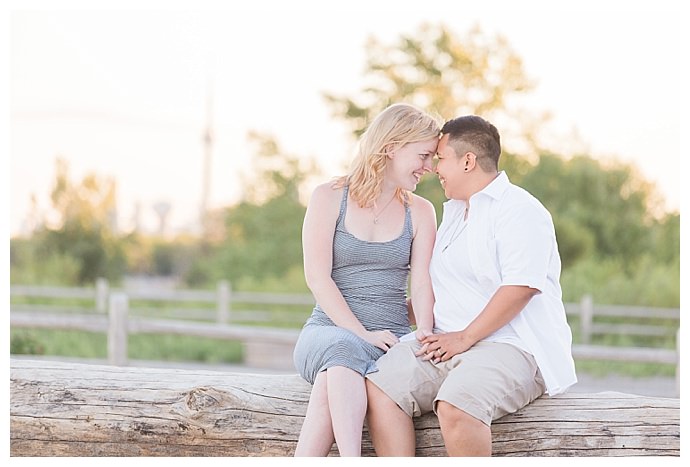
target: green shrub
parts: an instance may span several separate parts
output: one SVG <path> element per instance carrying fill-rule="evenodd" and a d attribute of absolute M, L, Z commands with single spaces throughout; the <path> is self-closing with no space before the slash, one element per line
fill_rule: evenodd
<path fill-rule="evenodd" d="M 34 334 L 25 330 L 24 330 L 11 334 L 10 345 L 10 354 L 27 355 L 41 355 L 45 354 L 45 347 Z"/>

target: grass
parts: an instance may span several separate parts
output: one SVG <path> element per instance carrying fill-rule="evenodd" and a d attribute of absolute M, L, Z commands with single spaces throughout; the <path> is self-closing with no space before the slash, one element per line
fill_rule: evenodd
<path fill-rule="evenodd" d="M 592 360 L 581 360 L 576 362 L 576 373 L 585 373 L 593 376 L 600 377 L 611 375 L 627 376 L 637 378 L 664 377 L 675 377 L 676 368 L 674 365 L 654 363 L 627 362 Z"/>
<path fill-rule="evenodd" d="M 241 342 L 178 335 L 134 334 L 128 337 L 128 357 L 133 360 L 196 362 L 212 364 L 241 363 L 243 359 Z M 43 355 L 100 359 L 107 359 L 107 342 L 105 334 L 77 331 L 38 329 L 11 329 L 11 354 Z M 232 303 L 231 323 L 299 329 L 311 313 L 311 306 L 295 305 Z M 131 300 L 129 313 L 134 316 L 164 319 L 192 319 L 196 321 L 214 322 L 215 318 L 215 304 L 204 302 L 179 303 L 154 300 Z M 586 360 L 576 362 L 577 371 L 598 376 L 614 374 L 636 377 L 674 377 L 675 365 L 609 361 Z M 672 331 L 670 336 L 659 337 L 622 335 L 593 335 L 590 343 L 596 345 L 635 347 L 650 347 L 676 349 L 675 336 Z M 76 308 L 89 306 L 89 301 L 74 299 L 59 301 L 49 298 L 27 299 L 12 297 L 12 303 L 56 305 Z M 568 316 L 573 334 L 573 344 L 581 343 L 580 326 L 578 316 Z M 668 326 L 671 331 L 678 321 L 647 320 L 643 323 Z M 633 322 L 630 317 L 612 318 L 612 322 Z"/>
<path fill-rule="evenodd" d="M 241 343 L 234 341 L 175 335 L 132 334 L 128 340 L 128 358 L 135 360 L 198 362 L 213 364 L 237 364 L 243 361 Z M 11 354 L 60 356 L 93 359 L 107 359 L 107 339 L 105 334 L 81 331 L 52 330 L 28 328 L 24 329 L 11 329 Z"/>
<path fill-rule="evenodd" d="M 174 362 L 196 362 L 208 364 L 240 364 L 243 360 L 241 342 L 188 336 L 149 334 L 132 334 L 128 340 L 128 357 L 133 360 L 169 361 Z M 11 354 L 44 355 L 96 359 L 107 359 L 107 342 L 105 334 L 92 332 L 38 329 L 11 329 Z M 675 373 L 675 365 L 644 363 L 588 360 L 576 362 L 577 371 L 597 376 L 602 376 L 614 374 L 635 377 L 673 377 Z"/>

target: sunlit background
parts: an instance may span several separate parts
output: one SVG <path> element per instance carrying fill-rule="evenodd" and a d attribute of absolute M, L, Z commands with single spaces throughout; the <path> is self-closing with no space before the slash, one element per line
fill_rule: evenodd
<path fill-rule="evenodd" d="M 80 179 L 89 172 L 115 178 L 117 185 L 117 226 L 125 232 L 137 227 L 151 233 L 160 227 L 156 205 L 169 204 L 166 222 L 169 233 L 198 231 L 200 207 L 217 208 L 239 201 L 245 180 L 251 180 L 253 151 L 246 136 L 252 130 L 272 135 L 288 153 L 316 159 L 325 177 L 341 173 L 353 149 L 344 124 L 333 117 L 322 94 L 355 95 L 364 85 L 366 39 L 372 37 L 391 45 L 402 34 L 414 35 L 422 23 L 443 26 L 460 35 L 477 26 L 488 38 L 501 34 L 524 62 L 524 71 L 535 83 L 534 90 L 521 97 L 523 107 L 537 113 L 549 112 L 553 117 L 537 130 L 541 143 L 561 154 L 586 153 L 603 161 L 613 159 L 635 162 L 646 179 L 656 184 L 667 210 L 679 209 L 679 156 L 679 18 L 670 11 L 522 11 L 506 10 L 476 11 L 459 8 L 412 8 L 365 10 L 172 11 L 163 7 L 151 10 L 109 10 L 16 11 L 11 13 L 10 72 L 11 100 L 11 234 L 27 234 L 40 215 L 49 214 L 56 157 L 68 161 L 72 177 Z M 212 129 L 210 172 L 204 196 L 204 131 Z"/>
<path fill-rule="evenodd" d="M 313 302 L 303 278 L 300 231 L 307 199 L 314 185 L 344 172 L 354 151 L 355 135 L 389 99 L 410 100 L 447 119 L 471 111 L 489 117 L 501 130 L 504 153 L 501 162 L 512 180 L 534 192 L 553 214 L 563 263 L 562 284 L 581 375 L 660 378 L 666 387 L 645 388 L 650 394 L 676 397 L 680 306 L 680 187 L 685 147 L 681 139 L 680 114 L 685 111 L 687 45 L 682 36 L 686 22 L 671 2 L 605 7 L 594 1 L 557 9 L 544 2 L 478 2 L 471 8 L 457 1 L 394 2 L 352 1 L 341 7 L 324 7 L 315 2 L 255 2 L 239 10 L 209 2 L 146 2 L 13 2 L 8 14 L 9 154 L 8 172 L 10 255 L 11 353 L 106 359 L 106 338 L 80 323 L 72 331 L 33 328 L 33 314 L 86 315 L 88 321 L 108 312 L 107 293 L 128 293 L 130 317 L 203 320 L 216 333 L 216 324 L 257 325 L 296 332 L 310 313 Z M 255 355 L 237 342 L 198 336 L 138 334 L 129 337 L 129 357 L 133 360 L 245 364 Z M 639 348 L 652 360 L 611 362 L 592 357 L 589 345 L 617 349 L 622 355 Z M 417 190 L 440 208 L 444 200 L 434 176 L 426 176 Z M 188 293 L 200 303 L 160 304 L 162 295 Z M 292 371 L 289 349 L 278 352 L 284 370 Z M 587 309 L 594 314 L 594 331 L 584 324 Z M 638 332 L 612 332 L 609 324 Z M 636 392 L 630 378 L 620 385 Z"/>

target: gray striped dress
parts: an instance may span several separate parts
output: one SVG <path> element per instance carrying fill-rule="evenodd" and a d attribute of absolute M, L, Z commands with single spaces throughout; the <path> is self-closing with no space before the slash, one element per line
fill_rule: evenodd
<path fill-rule="evenodd" d="M 368 331 L 389 330 L 399 337 L 410 332 L 406 303 L 406 296 L 413 232 L 409 206 L 405 204 L 405 219 L 403 231 L 396 239 L 386 242 L 371 242 L 360 240 L 347 231 L 344 224 L 347 208 L 348 187 L 345 186 L 333 240 L 333 258 L 332 277 L 352 312 Z M 347 330 L 337 326 L 317 304 L 302 330 L 295 348 L 293 357 L 296 368 L 303 378 L 313 384 L 318 373 L 334 366 L 344 366 L 364 375 L 377 370 L 374 362 L 385 352 Z"/>

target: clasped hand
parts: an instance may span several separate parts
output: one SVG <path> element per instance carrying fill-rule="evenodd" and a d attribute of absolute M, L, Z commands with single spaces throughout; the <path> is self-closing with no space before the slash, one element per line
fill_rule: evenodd
<path fill-rule="evenodd" d="M 418 339 L 422 345 L 420 349 L 415 354 L 425 360 L 434 363 L 444 362 L 451 359 L 454 356 L 464 352 L 470 348 L 472 344 L 470 344 L 462 330 L 456 332 L 452 332 L 436 334 L 431 334 L 427 333 L 422 337 L 418 336 Z"/>

